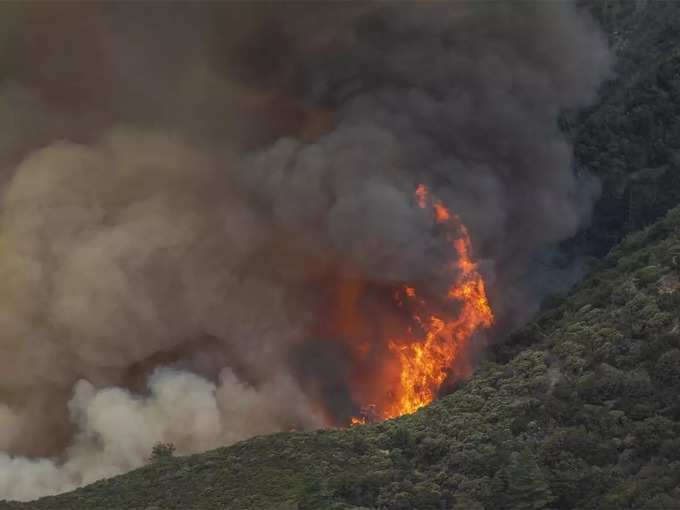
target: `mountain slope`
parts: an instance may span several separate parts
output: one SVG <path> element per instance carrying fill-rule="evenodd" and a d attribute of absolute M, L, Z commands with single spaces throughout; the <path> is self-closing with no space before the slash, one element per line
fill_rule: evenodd
<path fill-rule="evenodd" d="M 680 508 L 680 225 L 680 207 L 652 227 L 630 237 L 607 256 L 600 265 L 569 297 L 512 337 L 495 362 L 487 361 L 473 378 L 450 395 L 415 414 L 375 425 L 313 433 L 291 433 L 262 437 L 200 455 L 167 460 L 69 493 L 25 504 L 5 503 L 1 509 L 158 509 L 387 508 L 391 509 L 490 508 L 556 508 L 641 509 Z"/>
<path fill-rule="evenodd" d="M 623 236 L 658 219 L 680 201 L 680 53 L 677 46 L 680 41 L 680 2 L 635 0 L 596 0 L 587 2 L 607 33 L 610 43 L 616 54 L 615 75 L 601 89 L 600 100 L 589 109 L 563 117 L 563 127 L 573 140 L 577 166 L 599 177 L 602 183 L 602 195 L 596 207 L 592 226 L 579 236 L 593 255 L 602 256 Z"/>
<path fill-rule="evenodd" d="M 28 503 L 0 503 L 0 509 L 109 510 L 164 509 L 280 509 L 369 508 L 406 509 L 544 508 L 663 509 L 680 508 L 680 325 L 680 210 L 648 229 L 629 237 L 598 264 L 589 277 L 569 295 L 493 351 L 493 359 L 482 365 L 475 376 L 453 393 L 416 414 L 380 424 L 337 431 L 279 434 L 255 439 L 199 455 L 167 460 L 66 494 Z M 619 56 L 618 75 L 604 87 L 601 100 L 589 110 L 564 120 L 574 142 L 578 166 L 597 174 L 603 181 L 603 196 L 598 205 L 592 227 L 584 236 L 591 252 L 600 256 L 624 235 L 657 219 L 680 200 L 680 59 L 675 49 L 680 41 L 680 2 L 594 1 L 594 12 L 607 29 Z"/>

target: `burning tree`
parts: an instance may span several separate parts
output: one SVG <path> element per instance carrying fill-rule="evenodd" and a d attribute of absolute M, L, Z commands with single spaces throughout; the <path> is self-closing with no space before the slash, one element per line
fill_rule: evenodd
<path fill-rule="evenodd" d="M 447 240 L 452 249 L 452 259 L 447 268 L 451 281 L 443 298 L 450 307 L 450 311 L 439 312 L 413 287 L 404 285 L 395 297 L 398 304 L 409 303 L 413 309 L 411 331 L 422 332 L 414 337 L 389 339 L 389 350 L 397 357 L 400 369 L 399 386 L 386 394 L 386 401 L 377 405 L 373 403 L 363 406 L 360 415 L 352 419 L 352 424 L 364 423 L 412 413 L 431 402 L 450 373 L 453 365 L 468 349 L 472 337 L 478 330 L 492 326 L 494 317 L 487 298 L 484 280 L 471 256 L 471 241 L 467 230 L 457 215 L 449 211 L 441 201 L 431 199 L 426 185 L 418 185 L 415 194 L 416 202 L 421 209 L 431 208 L 434 214 L 435 222 L 445 229 Z"/>

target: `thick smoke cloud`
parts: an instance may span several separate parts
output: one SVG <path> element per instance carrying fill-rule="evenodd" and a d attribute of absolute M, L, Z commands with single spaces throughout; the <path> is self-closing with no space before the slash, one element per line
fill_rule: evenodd
<path fill-rule="evenodd" d="M 529 313 L 532 297 L 521 284 L 531 258 L 543 248 L 571 236 L 587 219 L 596 188 L 574 177 L 570 148 L 556 126 L 559 110 L 588 104 L 609 68 L 605 41 L 587 15 L 564 3 L 455 3 L 379 5 L 239 4 L 6 5 L 0 17 L 0 129 L 0 451 L 0 498 L 30 499 L 142 466 L 156 441 L 174 441 L 180 453 L 199 451 L 262 433 L 293 428 L 312 428 L 347 418 L 359 406 L 354 390 L 385 351 L 385 341 L 401 324 L 389 297 L 402 282 L 416 282 L 436 293 L 450 251 L 428 214 L 413 204 L 415 185 L 425 182 L 468 226 L 501 322 Z M 346 344 L 357 338 L 376 339 L 360 364 Z M 366 382 L 366 394 L 379 390 Z"/>

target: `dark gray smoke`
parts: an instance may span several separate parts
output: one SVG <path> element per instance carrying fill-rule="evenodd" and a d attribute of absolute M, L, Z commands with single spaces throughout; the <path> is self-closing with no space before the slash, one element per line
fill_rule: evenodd
<path fill-rule="evenodd" d="M 203 450 L 257 434 L 296 427 L 310 428 L 347 418 L 358 406 L 351 387 L 384 352 L 384 341 L 400 324 L 391 302 L 392 289 L 406 281 L 435 290 L 450 252 L 430 216 L 413 204 L 415 185 L 423 183 L 467 224 L 500 320 L 527 314 L 534 303 L 520 284 L 535 253 L 572 235 L 587 218 L 596 189 L 575 179 L 570 148 L 556 125 L 559 111 L 588 104 L 609 67 L 605 41 L 589 17 L 566 3 L 455 3 L 413 4 L 231 4 L 4 5 L 0 14 L 0 282 L 0 451 L 0 498 L 27 499 L 63 490 L 142 465 L 156 441 L 173 441 L 181 453 Z M 373 339 L 368 360 L 358 365 L 345 345 L 353 339 Z M 354 322 L 343 315 L 358 304 L 362 315 Z"/>

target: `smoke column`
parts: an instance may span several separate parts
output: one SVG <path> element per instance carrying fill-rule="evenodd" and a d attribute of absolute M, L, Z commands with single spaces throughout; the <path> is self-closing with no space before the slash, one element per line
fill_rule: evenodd
<path fill-rule="evenodd" d="M 570 147 L 556 126 L 559 110 L 587 105 L 610 67 L 605 41 L 589 16 L 564 2 L 290 5 L 259 3 L 238 4 L 2 5 L 0 20 L 0 402 L 0 499 L 29 499 L 61 491 L 143 465 L 156 441 L 172 441 L 181 454 L 208 449 L 261 433 L 345 423 L 358 409 L 356 389 L 380 390 L 369 378 L 387 351 L 387 339 L 404 324 L 391 299 L 394 288 L 408 281 L 437 292 L 447 252 L 445 239 L 411 196 L 421 182 L 466 223 L 500 323 L 510 325 L 529 314 L 536 299 L 520 284 L 535 253 L 574 234 L 587 219 L 597 189 L 575 178 Z M 370 339 L 360 361 L 352 345 Z"/>

